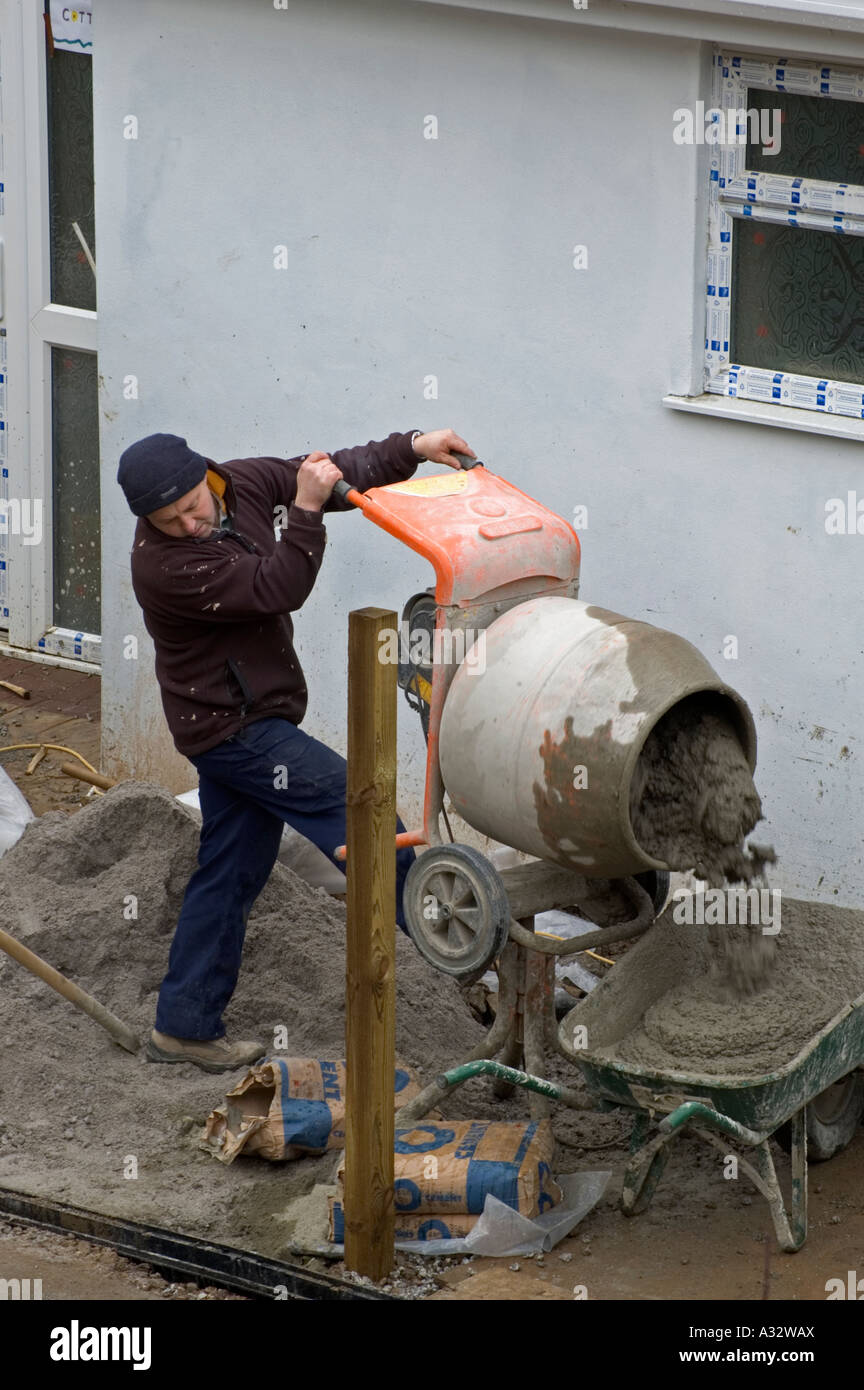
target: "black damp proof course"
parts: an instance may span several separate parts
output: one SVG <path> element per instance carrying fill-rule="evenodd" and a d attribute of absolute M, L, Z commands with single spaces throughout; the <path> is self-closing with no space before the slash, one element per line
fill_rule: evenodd
<path fill-rule="evenodd" d="M 165 1276 L 226 1288 L 251 1298 L 278 1303 L 282 1301 L 401 1301 L 372 1287 L 360 1286 L 292 1264 L 268 1259 L 250 1251 L 202 1240 L 168 1229 L 120 1220 L 58 1202 L 44 1200 L 6 1189 L 0 1189 L 0 1213 L 29 1225 L 82 1238 L 97 1245 L 108 1246 L 127 1259 L 143 1263 Z M 287 1295 L 277 1299 L 276 1289 L 284 1289 Z"/>

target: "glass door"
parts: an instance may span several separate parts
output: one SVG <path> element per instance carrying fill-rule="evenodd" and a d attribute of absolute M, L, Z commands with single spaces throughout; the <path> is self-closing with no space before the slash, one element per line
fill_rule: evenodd
<path fill-rule="evenodd" d="M 52 514 L 52 628 L 79 636 L 100 633 L 100 528 L 97 354 L 52 344 L 50 353 Z M 93 148 L 92 35 L 88 26 L 79 37 L 74 28 L 67 36 L 69 7 L 63 6 L 53 25 L 46 22 L 46 76 L 51 303 L 96 313 L 96 286 Z M 45 1 L 46 16 L 52 21 L 50 0 Z"/>
<path fill-rule="evenodd" d="M 41 652 L 58 661 L 99 662 L 101 616 L 96 259 L 93 168 L 92 11 L 89 2 L 73 8 L 53 0 L 14 0 L 0 7 L 0 86 L 3 90 L 4 209 L 0 214 L 0 236 L 10 294 L 0 322 L 8 341 L 6 451 L 0 475 L 0 505 L 6 488 L 6 526 L 0 535 L 0 611 L 0 640 L 21 651 Z"/>

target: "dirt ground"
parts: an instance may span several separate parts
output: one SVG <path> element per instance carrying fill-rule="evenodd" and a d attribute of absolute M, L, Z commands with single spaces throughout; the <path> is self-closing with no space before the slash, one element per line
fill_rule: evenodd
<path fill-rule="evenodd" d="M 193 1283 L 167 1281 L 148 1267 L 125 1259 L 107 1248 L 94 1245 L 86 1241 L 34 1228 L 0 1217 L 0 1279 L 30 1280 L 31 1299 L 39 1292 L 43 1301 L 147 1301 L 162 1300 L 185 1301 L 247 1301 L 240 1295 L 210 1286 L 202 1288 Z M 41 1279 L 41 1288 L 33 1283 Z"/>
<path fill-rule="evenodd" d="M 747 1182 L 724 1181 L 721 1162 L 685 1139 L 672 1156 L 649 1211 L 629 1219 L 620 1214 L 613 1189 L 569 1239 L 541 1258 L 455 1260 L 435 1276 L 438 1288 L 427 1301 L 480 1300 L 574 1300 L 574 1288 L 590 1300 L 698 1301 L 733 1300 L 746 1302 L 826 1299 L 826 1280 L 864 1269 L 864 1209 L 861 1192 L 864 1170 L 864 1132 L 835 1160 L 810 1170 L 810 1238 L 796 1255 L 779 1252 L 765 1204 Z M 44 1299 L 88 1300 L 198 1299 L 202 1292 L 196 1285 L 170 1284 L 154 1272 L 73 1238 L 34 1231 L 0 1220 L 0 1278 L 42 1278 Z M 618 1166 L 620 1150 L 586 1152 L 576 1167 L 595 1167 L 602 1161 Z M 339 1276 L 344 1267 L 327 1261 L 313 1266 Z M 235 1296 L 208 1288 L 206 1298 Z"/>
<path fill-rule="evenodd" d="M 457 1261 L 437 1271 L 432 1300 L 573 1300 L 575 1288 L 592 1300 L 825 1300 L 827 1281 L 855 1270 L 864 1277 L 864 1129 L 834 1161 L 810 1168 L 810 1237 L 801 1252 L 788 1256 L 778 1250 L 766 1204 L 745 1178 L 725 1180 L 721 1155 L 689 1138 L 677 1141 L 651 1207 L 639 1217 L 625 1218 L 617 1205 L 630 1123 L 624 1114 L 575 1114 L 558 1109 L 552 1115 L 559 1146 L 559 1172 L 610 1167 L 614 1174 L 605 1198 L 568 1239 L 543 1259 Z M 45 1298 L 197 1298 L 201 1291 L 191 1286 L 184 1292 L 106 1252 L 96 1251 L 74 1238 L 48 1236 L 0 1221 L 0 1276 L 47 1279 Z M 30 702 L 0 692 L 0 744 L 48 739 L 77 748 L 98 768 L 98 678 L 0 658 L 0 677 L 32 689 Z M 280 1213 L 280 1170 L 243 1158 L 229 1170 L 197 1151 L 187 1130 L 166 1121 L 166 1137 L 189 1162 L 188 1182 L 212 1188 L 210 1237 L 225 1239 L 219 1212 L 232 1209 L 232 1176 L 259 1171 L 271 1217 Z M 74 810 L 87 802 L 86 788 L 58 774 L 62 755 L 50 755 L 30 778 L 23 774 L 31 753 L 0 753 L 0 762 L 23 789 L 37 815 L 51 809 Z M 166 1117 L 195 1115 L 202 1109 L 202 1076 L 183 1066 L 165 1077 Z M 461 1094 L 472 1114 L 515 1119 L 520 1113 L 519 1102 L 497 1103 L 479 1080 Z M 75 1201 L 75 1146 L 55 1138 L 56 1196 Z M 7 1070 L 15 1039 L 0 1037 L 1 1070 Z M 26 1116 L 0 1114 L 2 1121 L 27 1128 Z M 789 1187 L 786 1160 L 776 1149 L 782 1179 Z M 221 1078 L 209 1078 L 214 1100 L 222 1094 Z M 92 1025 L 70 1021 L 70 1031 L 84 1035 Z M 39 1008 L 39 992 L 27 985 L 34 1011 Z M 0 1179 L 25 1191 L 28 1183 Z M 98 1208 L 98 1191 L 89 1204 Z"/>
<path fill-rule="evenodd" d="M 612 1150 L 584 1154 L 577 1167 L 598 1166 L 601 1161 L 613 1163 L 618 1171 L 605 1199 L 557 1249 L 541 1259 L 473 1260 L 470 1277 L 431 1298 L 541 1298 L 538 1283 L 572 1298 L 574 1287 L 584 1286 L 588 1300 L 770 1300 L 825 1300 L 826 1281 L 856 1269 L 864 1276 L 864 1128 L 851 1146 L 829 1163 L 810 1168 L 809 1238 L 801 1251 L 788 1255 L 778 1249 L 766 1203 L 746 1179 L 725 1181 L 721 1154 L 690 1140 L 681 1140 L 673 1152 L 651 1205 L 641 1216 L 625 1217 L 617 1206 L 622 1155 Z M 607 1117 L 605 1122 L 619 1124 L 618 1117 Z"/>
<path fill-rule="evenodd" d="M 75 749 L 98 770 L 100 759 L 100 677 L 94 674 L 80 673 L 28 661 L 0 657 L 0 679 L 28 690 L 29 698 L 24 700 L 0 686 L 0 749 L 20 743 L 53 743 Z M 8 752 L 0 751 L 0 764 L 26 797 L 35 815 L 42 815 L 46 810 L 77 809 L 88 800 L 89 786 L 60 772 L 61 763 L 78 761 L 65 753 L 49 751 L 31 775 L 25 772 L 36 749 Z"/>

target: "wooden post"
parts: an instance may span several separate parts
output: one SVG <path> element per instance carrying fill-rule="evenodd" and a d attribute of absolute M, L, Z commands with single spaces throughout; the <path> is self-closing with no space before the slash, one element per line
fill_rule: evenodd
<path fill-rule="evenodd" d="M 394 1210 L 395 929 L 396 737 L 397 669 L 395 662 L 382 660 L 381 633 L 398 633 L 397 613 L 373 607 L 349 613 L 347 817 L 346 1139 L 344 1196 L 346 1267 L 377 1281 L 389 1275 L 394 1263 Z"/>

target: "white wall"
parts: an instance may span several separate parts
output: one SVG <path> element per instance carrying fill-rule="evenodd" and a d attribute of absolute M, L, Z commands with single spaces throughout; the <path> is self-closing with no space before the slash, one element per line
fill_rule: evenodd
<path fill-rule="evenodd" d="M 132 523 L 114 479 L 119 452 L 146 432 L 175 431 L 212 458 L 336 448 L 400 429 L 453 424 L 490 466 L 565 516 L 587 503 L 590 523 L 583 535 L 583 598 L 681 632 L 705 652 L 752 705 L 760 738 L 759 785 L 769 819 L 759 836 L 777 843 L 786 891 L 848 903 L 863 902 L 860 774 L 863 664 L 859 609 L 864 538 L 826 536 L 824 500 L 864 486 L 859 450 L 850 442 L 670 412 L 659 404 L 666 391 L 686 389 L 699 355 L 693 285 L 704 241 L 701 152 L 672 143 L 672 111 L 702 95 L 707 50 L 691 39 L 631 34 L 436 6 L 292 0 L 290 9 L 204 0 L 114 0 L 100 9 L 96 49 L 96 154 L 106 582 L 104 716 L 106 765 L 173 780 L 150 663 L 121 660 L 122 634 L 142 631 L 127 577 Z M 319 584 L 295 626 L 312 697 L 305 728 L 344 751 L 346 612 L 369 603 L 396 608 L 433 578 L 423 561 L 354 514 L 328 521 L 329 545 Z M 410 811 L 421 786 L 423 741 L 408 711 L 401 718 L 400 806 Z M 441 382 L 438 402 L 423 401 L 423 377 L 434 372 Z M 573 244 L 588 245 L 589 270 L 571 268 Z M 291 269 L 273 270 L 273 246 L 289 246 Z M 725 635 L 738 635 L 739 661 L 721 659 Z M 138 141 L 121 138 L 125 115 L 139 117 Z M 122 379 L 139 377 L 140 399 L 124 401 Z M 439 140 L 423 139 L 425 115 L 438 116 Z"/>

